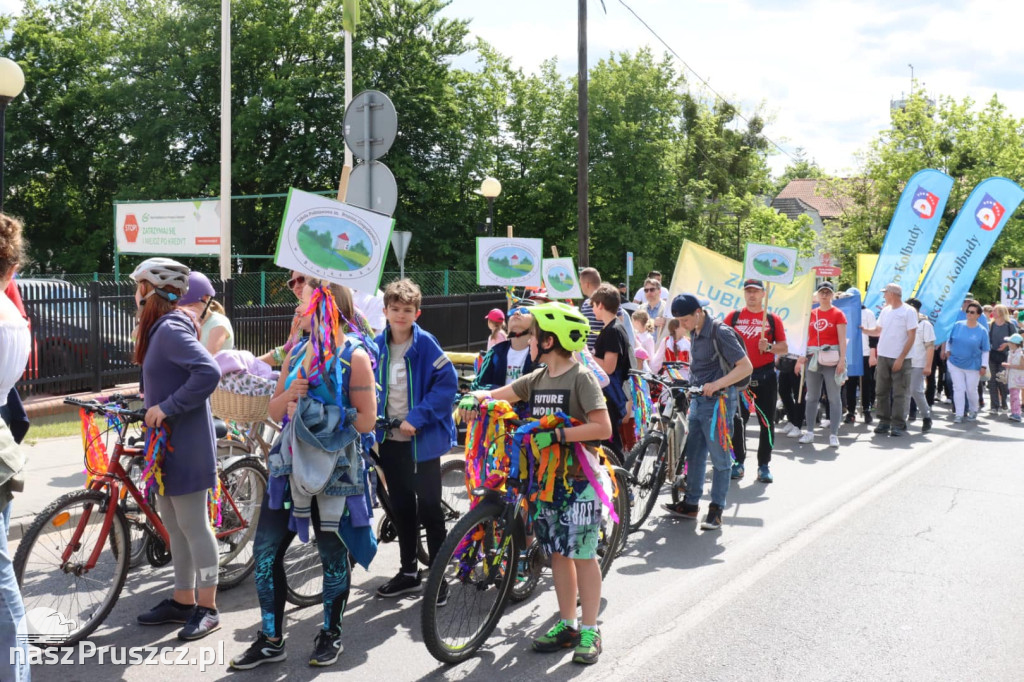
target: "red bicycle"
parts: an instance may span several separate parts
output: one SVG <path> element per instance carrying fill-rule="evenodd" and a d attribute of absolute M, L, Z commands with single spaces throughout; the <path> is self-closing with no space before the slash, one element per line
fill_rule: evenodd
<path fill-rule="evenodd" d="M 13 563 L 27 612 L 42 608 L 63 615 L 68 632 L 52 639 L 37 635 L 30 637 L 36 646 L 72 645 L 86 638 L 100 625 L 116 604 L 129 571 L 132 551 L 130 528 L 141 529 L 150 536 L 146 556 L 156 566 L 170 561 L 168 534 L 157 513 L 122 465 L 122 457 L 136 462 L 143 450 L 126 445 L 129 430 L 143 421 L 145 411 L 128 409 L 126 399 L 105 403 L 65 398 L 65 402 L 108 419 L 107 433 L 114 433 L 116 442 L 107 464 L 102 470 L 86 455 L 85 462 L 91 478 L 86 488 L 62 495 L 39 514 L 22 537 Z M 255 457 L 242 457 L 224 467 L 218 459 L 218 472 L 221 484 L 220 520 L 215 530 L 220 553 L 220 589 L 228 589 L 240 583 L 254 568 L 252 541 L 256 531 L 260 507 L 267 485 L 266 467 Z M 132 499 L 133 519 L 128 521 L 122 501 Z"/>

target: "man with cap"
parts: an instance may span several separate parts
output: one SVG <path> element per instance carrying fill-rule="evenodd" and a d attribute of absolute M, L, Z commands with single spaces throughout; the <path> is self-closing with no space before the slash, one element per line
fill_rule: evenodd
<path fill-rule="evenodd" d="M 700 528 L 707 530 L 720 530 L 732 469 L 729 433 L 712 427 L 721 424 L 730 425 L 737 409 L 738 391 L 735 385 L 751 374 L 753 368 L 742 343 L 732 328 L 710 317 L 702 307 L 710 303 L 689 293 L 677 295 L 671 305 L 671 313 L 691 338 L 690 383 L 695 386 L 703 386 L 702 394 L 693 397 L 688 414 L 689 435 L 684 450 L 688 467 L 687 488 L 683 499 L 675 505 L 662 505 L 673 515 L 696 520 L 699 513 L 699 503 L 703 490 L 707 459 L 710 453 L 713 467 L 711 502 L 707 516 Z"/>
<path fill-rule="evenodd" d="M 764 304 L 766 293 L 764 282 L 759 279 L 747 279 L 743 285 L 746 306 L 727 315 L 724 322 L 734 329 L 744 344 L 753 369 L 749 386 L 755 397 L 755 405 L 760 415 L 760 434 L 757 454 L 758 460 L 758 481 L 770 484 L 773 480 L 770 464 L 775 432 L 775 414 L 778 395 L 778 380 L 775 368 L 775 357 L 789 352 L 782 320 L 773 313 L 765 313 Z M 750 413 L 745 402 L 741 400 L 733 424 L 732 439 L 735 456 L 731 477 L 734 481 L 743 478 L 745 471 L 745 429 Z"/>
<path fill-rule="evenodd" d="M 897 283 L 890 283 L 883 288 L 886 305 L 879 314 L 876 326 L 872 329 L 862 328 L 869 336 L 878 336 L 876 376 L 876 410 L 879 423 L 874 430 L 875 434 L 883 435 L 902 436 L 906 434 L 911 365 L 907 359 L 914 345 L 918 326 L 918 314 L 916 310 L 902 301 L 902 288 Z"/>

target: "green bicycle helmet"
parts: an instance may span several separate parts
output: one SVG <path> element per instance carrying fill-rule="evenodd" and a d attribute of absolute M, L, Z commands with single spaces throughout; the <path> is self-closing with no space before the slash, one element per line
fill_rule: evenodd
<path fill-rule="evenodd" d="M 571 352 L 584 348 L 591 327 L 586 317 L 576 308 L 560 302 L 549 302 L 533 306 L 530 311 L 539 329 L 545 332 L 553 334 L 564 349 Z"/>

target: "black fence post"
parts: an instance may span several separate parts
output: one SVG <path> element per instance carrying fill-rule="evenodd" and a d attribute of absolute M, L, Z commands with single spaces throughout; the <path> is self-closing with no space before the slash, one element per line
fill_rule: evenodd
<path fill-rule="evenodd" d="M 225 309 L 225 313 L 229 320 L 234 321 L 235 317 L 235 297 L 234 295 L 235 283 L 234 279 L 222 280 L 224 291 L 223 304 Z"/>
<path fill-rule="evenodd" d="M 88 293 L 87 316 L 89 322 L 89 342 L 88 353 L 91 357 L 90 362 L 92 370 L 93 390 L 97 392 L 102 391 L 103 384 L 102 378 L 103 374 L 104 352 L 100 341 L 101 335 L 100 325 L 102 318 L 101 314 L 99 282 L 93 281 L 88 283 Z"/>

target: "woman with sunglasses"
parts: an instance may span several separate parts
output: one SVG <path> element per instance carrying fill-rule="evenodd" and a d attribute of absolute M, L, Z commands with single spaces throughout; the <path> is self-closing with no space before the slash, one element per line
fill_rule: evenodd
<path fill-rule="evenodd" d="M 300 328 L 301 316 L 297 311 L 293 318 L 288 339 L 284 344 L 275 348 L 258 359 L 272 366 L 281 366 L 289 352 L 305 334 Z M 298 301 L 302 302 L 307 282 L 305 275 L 296 271 L 291 271 L 287 285 Z"/>
<path fill-rule="evenodd" d="M 967 319 L 956 323 L 951 332 L 942 355 L 947 361 L 947 370 L 953 382 L 954 423 L 962 423 L 965 418 L 965 397 L 967 402 L 966 421 L 976 421 L 979 407 L 979 396 L 978 387 L 981 377 L 987 373 L 990 344 L 988 331 L 978 322 L 983 310 L 980 304 L 973 301 L 967 305 L 966 313 Z"/>

